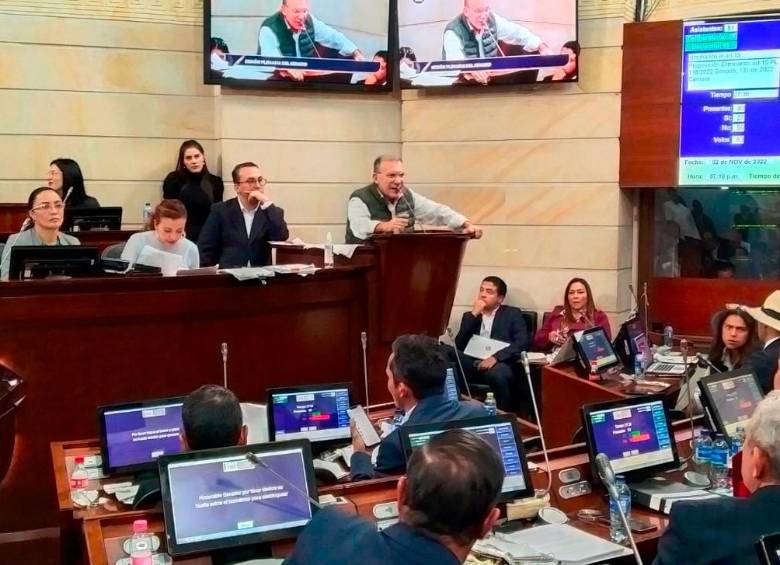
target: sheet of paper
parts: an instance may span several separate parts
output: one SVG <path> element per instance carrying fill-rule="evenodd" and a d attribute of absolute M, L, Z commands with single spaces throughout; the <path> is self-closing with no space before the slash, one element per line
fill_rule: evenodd
<path fill-rule="evenodd" d="M 485 359 L 504 349 L 511 344 L 477 335 L 473 335 L 463 352 L 467 355 L 479 359 Z"/>
<path fill-rule="evenodd" d="M 163 276 L 175 276 L 177 271 L 183 267 L 183 259 L 180 255 L 159 250 L 147 245 L 143 247 L 137 259 L 136 263 L 149 266 L 158 267 L 161 269 Z"/>
<path fill-rule="evenodd" d="M 265 267 L 277 274 L 292 274 L 307 275 L 316 273 L 318 269 L 312 264 L 281 264 L 277 265 L 272 265 Z"/>
<path fill-rule="evenodd" d="M 217 273 L 222 273 L 229 274 L 240 281 L 267 278 L 274 276 L 274 272 L 264 267 L 240 267 L 242 268 L 220 269 Z"/>

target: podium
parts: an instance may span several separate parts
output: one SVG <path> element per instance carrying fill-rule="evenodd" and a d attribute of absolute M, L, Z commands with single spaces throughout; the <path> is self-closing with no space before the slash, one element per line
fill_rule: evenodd
<path fill-rule="evenodd" d="M 463 258 L 470 236 L 446 231 L 378 234 L 373 237 L 371 245 L 360 245 L 350 259 L 340 256 L 335 257 L 336 266 L 358 265 L 370 267 L 366 274 L 368 282 L 368 326 L 365 330 L 368 338 L 369 393 L 371 404 L 390 399 L 385 384 L 385 367 L 394 339 L 403 334 L 424 334 L 437 338 L 446 330 L 453 304 Z M 323 250 L 274 243 L 277 263 L 312 263 L 319 267 L 323 265 Z M 354 391 L 361 399 L 364 395 L 362 391 Z"/>

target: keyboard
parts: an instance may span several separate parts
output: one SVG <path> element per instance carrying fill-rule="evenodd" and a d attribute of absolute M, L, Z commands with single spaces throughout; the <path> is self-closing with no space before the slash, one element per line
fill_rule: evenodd
<path fill-rule="evenodd" d="M 648 367 L 647 372 L 655 374 L 684 375 L 686 369 L 685 365 L 681 364 L 663 363 L 659 362 L 655 362 Z"/>

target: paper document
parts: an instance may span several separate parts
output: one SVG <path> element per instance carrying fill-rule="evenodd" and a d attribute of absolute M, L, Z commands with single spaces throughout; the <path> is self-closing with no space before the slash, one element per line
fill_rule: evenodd
<path fill-rule="evenodd" d="M 154 267 L 158 267 L 161 269 L 163 276 L 175 276 L 177 271 L 183 267 L 183 259 L 180 255 L 156 249 L 146 244 L 142 249 L 137 259 L 136 263 Z"/>
<path fill-rule="evenodd" d="M 231 275 L 238 280 L 242 281 L 272 277 L 274 276 L 274 272 L 264 267 L 240 267 L 242 268 L 221 269 L 217 272 Z"/>
<path fill-rule="evenodd" d="M 296 274 L 304 276 L 316 273 L 318 269 L 312 264 L 282 264 L 280 265 L 270 265 L 265 267 L 277 274 Z"/>
<path fill-rule="evenodd" d="M 464 351 L 465 354 L 472 357 L 483 360 L 508 347 L 511 344 L 478 335 L 473 335 L 469 341 Z"/>
<path fill-rule="evenodd" d="M 529 363 L 534 364 L 548 364 L 548 358 L 546 354 L 542 352 L 528 352 L 527 354 Z"/>

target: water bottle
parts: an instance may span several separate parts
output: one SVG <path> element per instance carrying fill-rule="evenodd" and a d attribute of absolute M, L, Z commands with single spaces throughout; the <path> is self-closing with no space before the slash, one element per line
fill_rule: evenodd
<path fill-rule="evenodd" d="M 610 537 L 612 542 L 620 544 L 627 544 L 629 541 L 628 534 L 623 525 L 617 505 L 617 502 L 610 497 Z M 615 476 L 615 487 L 619 496 L 620 505 L 623 510 L 627 521 L 630 519 L 631 505 L 631 497 L 630 490 L 626 483 L 625 478 L 621 475 Z"/>
<path fill-rule="evenodd" d="M 153 561 L 152 556 L 152 539 L 147 530 L 147 521 L 142 519 L 133 521 L 133 535 L 130 544 L 130 556 L 132 565 L 152 565 Z"/>
<path fill-rule="evenodd" d="M 709 477 L 712 488 L 717 489 L 723 489 L 730 488 L 728 469 L 729 456 L 730 452 L 729 446 L 722 434 L 716 434 L 715 439 L 712 443 L 712 447 L 710 455 L 710 468 Z"/>
<path fill-rule="evenodd" d="M 152 206 L 150 202 L 145 202 L 142 211 L 142 217 L 144 226 L 149 226 L 153 212 Z"/>
<path fill-rule="evenodd" d="M 326 241 L 324 247 L 324 268 L 328 269 L 334 267 L 334 252 L 332 234 L 329 232 L 327 232 L 326 237 Z"/>
<path fill-rule="evenodd" d="M 701 433 L 701 439 L 699 447 L 699 458 L 701 462 L 700 467 L 700 472 L 709 476 L 710 461 L 712 448 L 712 439 L 709 431 L 703 430 Z"/>
<path fill-rule="evenodd" d="M 644 355 L 641 353 L 637 353 L 634 358 L 634 375 L 636 379 L 640 379 L 644 378 Z"/>
<path fill-rule="evenodd" d="M 673 344 L 674 332 L 672 325 L 667 324 L 664 328 L 663 335 L 663 346 L 672 348 Z"/>
<path fill-rule="evenodd" d="M 445 386 L 446 395 L 449 400 L 455 401 L 459 401 L 459 395 L 455 378 L 454 368 L 448 368 L 446 373 Z"/>
<path fill-rule="evenodd" d="M 485 400 L 484 405 L 485 409 L 490 416 L 495 416 L 497 413 L 497 406 L 495 398 L 493 392 L 488 392 Z"/>
<path fill-rule="evenodd" d="M 697 432 L 693 439 L 692 446 L 692 458 L 693 462 L 697 465 L 702 465 L 705 461 L 703 458 L 702 445 L 704 441 L 704 437 L 703 432 Z"/>
<path fill-rule="evenodd" d="M 89 504 L 87 493 L 88 477 L 84 464 L 84 456 L 78 456 L 74 458 L 75 467 L 70 477 L 70 481 L 69 481 L 72 500 L 81 506 L 87 507 Z"/>
<path fill-rule="evenodd" d="M 744 444 L 745 438 L 745 429 L 742 427 L 737 427 L 736 432 L 732 438 L 731 447 L 731 453 L 732 457 L 742 450 Z"/>

